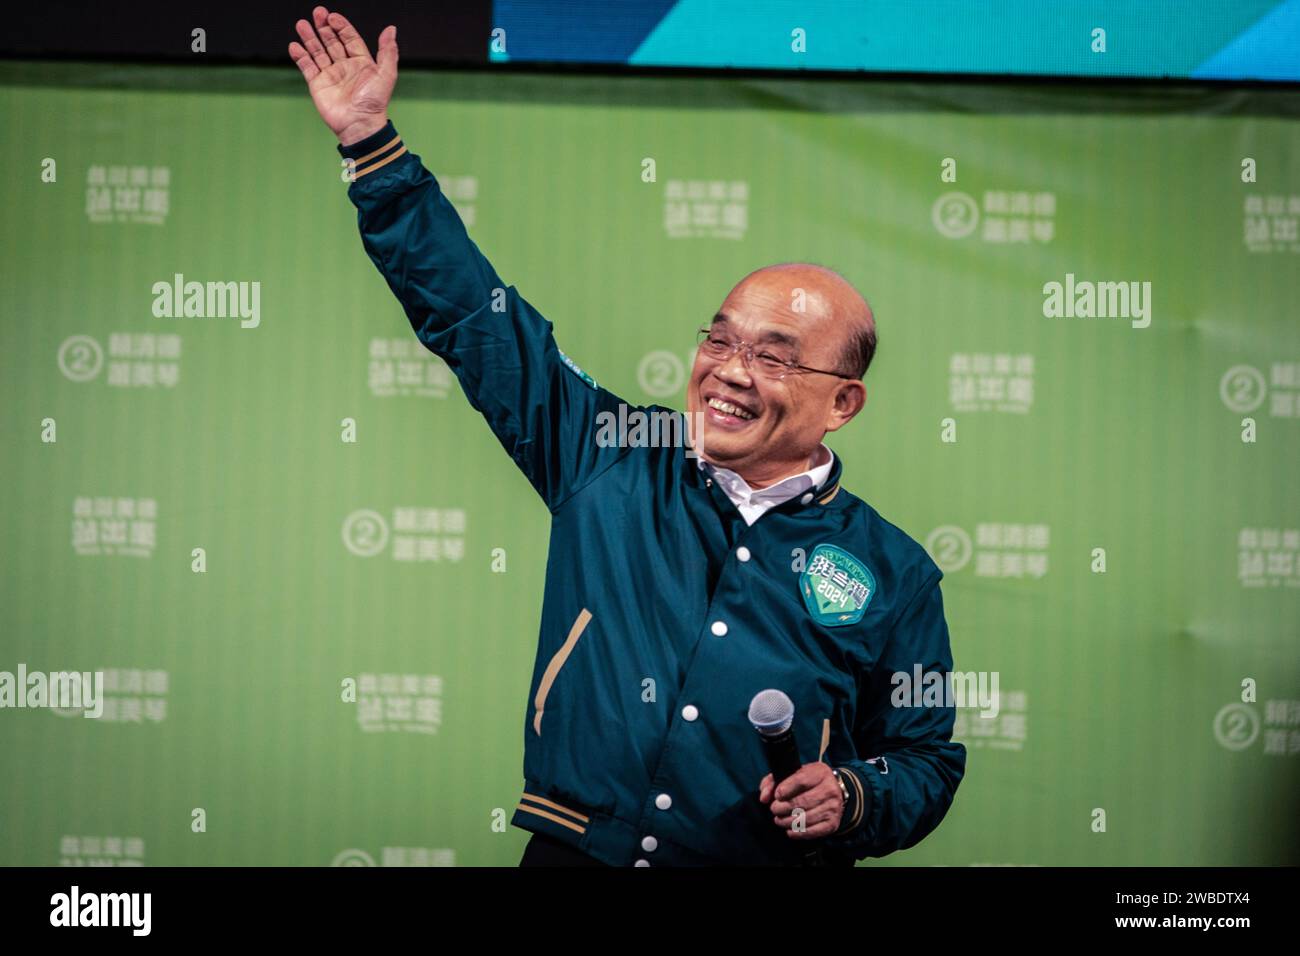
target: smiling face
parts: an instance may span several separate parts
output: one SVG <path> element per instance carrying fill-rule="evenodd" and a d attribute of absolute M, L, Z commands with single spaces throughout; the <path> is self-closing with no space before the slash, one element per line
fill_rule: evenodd
<path fill-rule="evenodd" d="M 687 389 L 687 410 L 692 414 L 703 412 L 703 454 L 707 460 L 741 474 L 752 487 L 763 487 L 807 469 L 824 435 L 845 425 L 862 408 L 867 393 L 861 381 L 818 372 L 792 371 L 782 379 L 765 375 L 745 362 L 744 348 L 725 360 L 714 358 L 698 350 Z M 845 372 L 849 344 L 852 334 L 873 320 L 868 306 L 852 286 L 832 271 L 806 264 L 785 264 L 764 268 L 746 277 L 726 298 L 711 324 L 717 337 L 754 344 L 756 354 L 765 350 L 789 356 L 798 364 L 821 370 Z M 795 303 L 803 305 L 803 312 L 795 312 Z"/>

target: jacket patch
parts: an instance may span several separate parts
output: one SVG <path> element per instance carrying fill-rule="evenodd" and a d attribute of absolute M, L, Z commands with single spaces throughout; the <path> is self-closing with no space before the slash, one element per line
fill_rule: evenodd
<path fill-rule="evenodd" d="M 854 624 L 860 621 L 877 588 L 874 577 L 865 564 L 846 551 L 833 545 L 821 544 L 813 550 L 806 568 L 800 578 L 800 590 L 809 613 L 818 623 L 828 626 L 838 626 Z"/>
<path fill-rule="evenodd" d="M 596 382 L 592 376 L 587 373 L 575 363 L 561 350 L 557 346 L 557 351 L 564 364 L 582 380 L 594 390 L 598 387 Z"/>

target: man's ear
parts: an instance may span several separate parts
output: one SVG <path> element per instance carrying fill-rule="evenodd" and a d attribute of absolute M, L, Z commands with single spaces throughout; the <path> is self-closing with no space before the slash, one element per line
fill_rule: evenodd
<path fill-rule="evenodd" d="M 827 424 L 827 431 L 835 431 L 853 419 L 865 405 L 867 393 L 864 383 L 859 380 L 845 381 L 837 388 Z"/>

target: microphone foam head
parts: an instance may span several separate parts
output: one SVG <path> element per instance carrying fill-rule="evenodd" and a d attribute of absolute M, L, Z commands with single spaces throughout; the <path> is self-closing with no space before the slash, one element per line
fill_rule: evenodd
<path fill-rule="evenodd" d="M 794 706 L 792 701 L 783 691 L 776 689 L 767 689 L 754 696 L 749 707 L 748 718 L 758 732 L 766 736 L 774 736 L 783 732 L 791 726 L 794 714 Z"/>

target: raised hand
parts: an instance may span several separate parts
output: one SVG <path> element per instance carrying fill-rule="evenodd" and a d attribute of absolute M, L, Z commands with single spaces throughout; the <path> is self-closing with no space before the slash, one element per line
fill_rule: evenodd
<path fill-rule="evenodd" d="M 313 101 L 321 117 L 344 145 L 350 145 L 383 128 L 388 121 L 387 109 L 397 78 L 398 51 L 395 26 L 389 24 L 379 35 L 377 61 L 373 59 L 365 43 L 350 22 L 339 13 L 330 13 L 321 5 L 312 10 L 315 27 L 305 19 L 298 20 L 295 26 L 302 43 L 293 42 L 288 45 L 289 55 L 304 75 Z"/>

